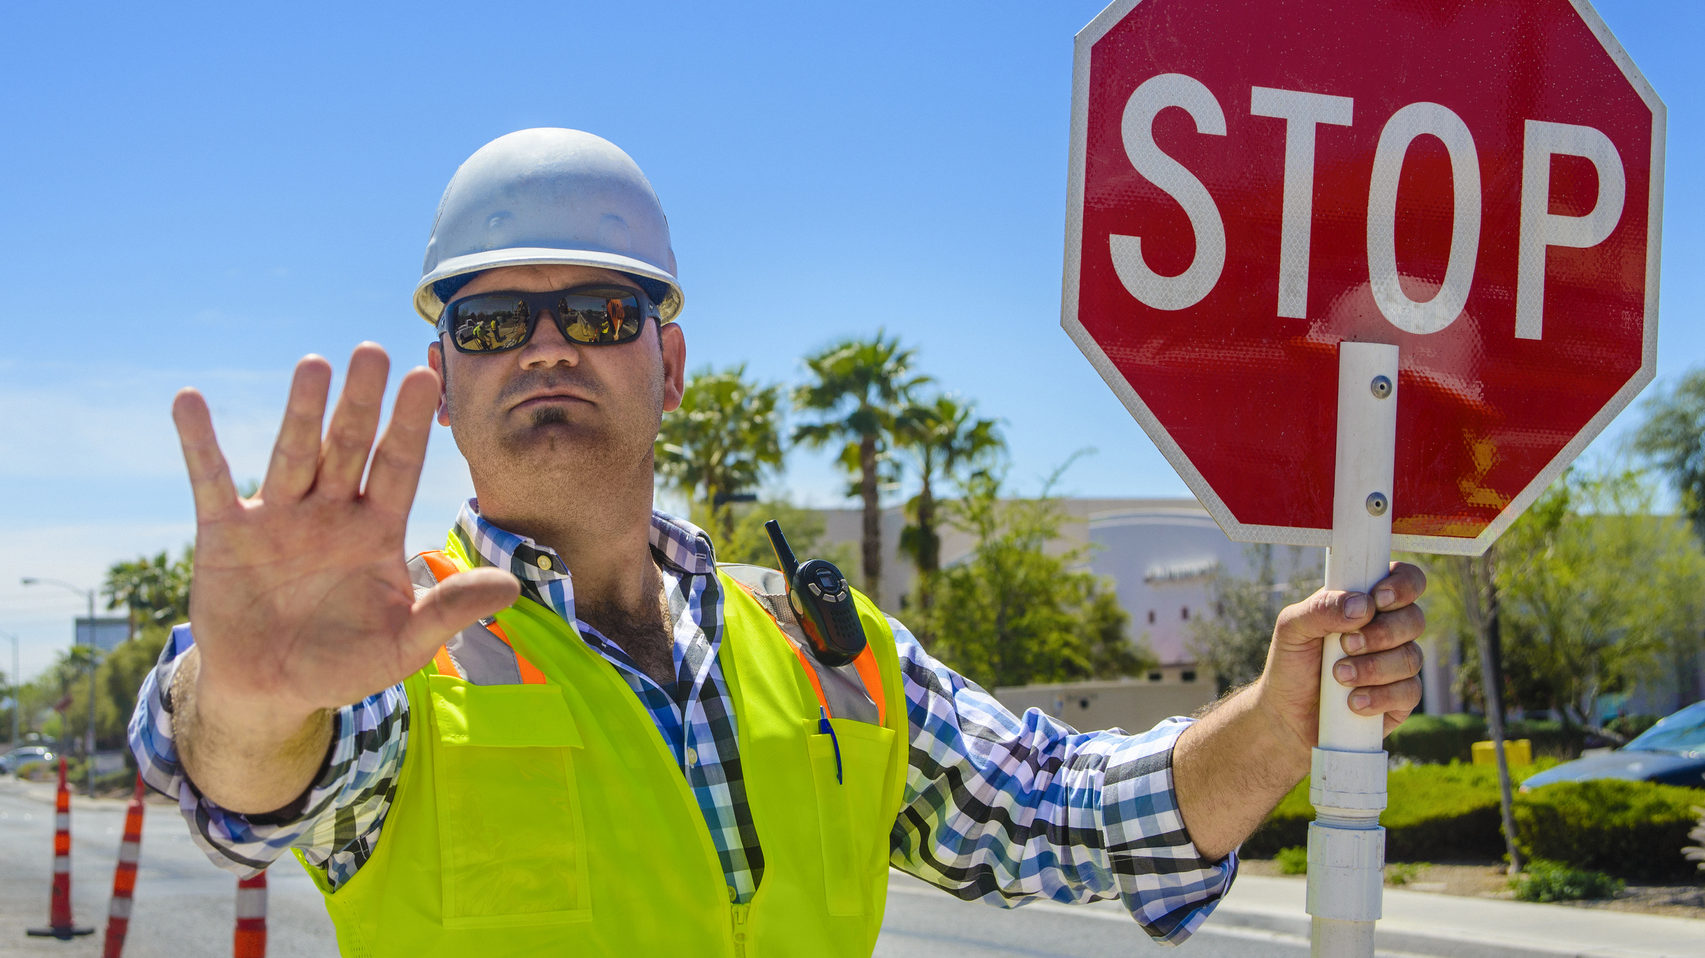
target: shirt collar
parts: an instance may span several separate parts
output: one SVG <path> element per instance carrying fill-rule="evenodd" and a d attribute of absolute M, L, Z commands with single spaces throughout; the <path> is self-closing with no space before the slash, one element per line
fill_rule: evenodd
<path fill-rule="evenodd" d="M 521 580 L 539 583 L 568 578 L 568 568 L 557 553 L 527 537 L 514 534 L 486 520 L 479 512 L 477 498 L 471 498 L 462 505 L 453 532 L 462 542 L 470 560 L 508 570 Z M 714 572 L 714 551 L 708 534 L 690 522 L 654 509 L 651 515 L 649 538 L 652 549 L 661 562 L 681 573 L 700 575 Z"/>

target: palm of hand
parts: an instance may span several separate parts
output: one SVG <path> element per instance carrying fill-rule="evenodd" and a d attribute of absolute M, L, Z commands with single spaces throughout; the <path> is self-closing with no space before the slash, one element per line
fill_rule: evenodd
<path fill-rule="evenodd" d="M 356 702 L 399 681 L 422 666 L 453 632 L 514 600 L 515 580 L 495 570 L 475 570 L 416 599 L 403 556 L 404 533 L 437 398 L 437 377 L 421 368 L 404 377 L 386 435 L 374 446 L 388 360 L 377 346 L 363 345 L 354 355 L 345 387 L 323 441 L 320 434 L 331 372 L 325 361 L 311 356 L 297 366 L 288 407 L 262 490 L 250 500 L 238 498 L 201 397 L 190 389 L 180 394 L 173 408 L 195 494 L 198 526 L 191 614 L 201 661 L 201 680 L 206 696 L 278 715 L 300 716 Z"/>

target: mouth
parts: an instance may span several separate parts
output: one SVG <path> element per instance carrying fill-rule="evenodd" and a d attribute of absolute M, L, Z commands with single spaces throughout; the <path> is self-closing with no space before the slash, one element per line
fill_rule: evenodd
<path fill-rule="evenodd" d="M 580 404 L 590 404 L 590 400 L 577 393 L 559 390 L 531 394 L 523 398 L 511 408 L 516 411 L 524 411 L 557 407 L 564 407 Z"/>

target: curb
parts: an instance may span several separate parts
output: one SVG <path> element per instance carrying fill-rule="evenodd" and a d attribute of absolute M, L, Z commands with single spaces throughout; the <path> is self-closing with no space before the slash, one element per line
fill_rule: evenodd
<path fill-rule="evenodd" d="M 1555 949 L 1492 941 L 1482 938 L 1438 933 L 1432 934 L 1390 929 L 1382 924 L 1376 931 L 1376 951 L 1381 952 L 1399 952 L 1417 955 L 1436 955 L 1442 958 L 1625 958 L 1637 952 L 1609 952 L 1574 949 Z M 1240 910 L 1222 902 L 1203 928 L 1232 926 L 1281 934 L 1307 941 L 1311 939 L 1311 920 L 1306 916 L 1274 914 L 1257 910 Z"/>

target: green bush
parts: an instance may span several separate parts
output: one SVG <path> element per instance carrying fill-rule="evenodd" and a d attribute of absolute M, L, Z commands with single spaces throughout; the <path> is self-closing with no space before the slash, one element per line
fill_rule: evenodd
<path fill-rule="evenodd" d="M 1456 714 L 1412 716 L 1386 738 L 1385 747 L 1390 755 L 1429 764 L 1471 761 L 1473 742 L 1490 740 L 1490 734 L 1484 719 L 1477 715 Z M 1547 720 L 1521 720 L 1507 723 L 1505 731 L 1507 740 L 1527 738 L 1532 742 L 1533 754 L 1568 759 L 1579 757 L 1585 735 L 1579 730 L 1566 728 L 1559 722 Z"/>
<path fill-rule="evenodd" d="M 1414 883 L 1426 863 L 1388 863 L 1384 869 L 1384 883 L 1396 887 L 1400 887 Z"/>
<path fill-rule="evenodd" d="M 1285 848 L 1279 850 L 1275 857 L 1282 874 L 1289 875 L 1303 875 L 1307 873 L 1308 867 L 1308 857 L 1307 848 L 1303 846 L 1294 846 Z"/>
<path fill-rule="evenodd" d="M 1514 810 L 1520 851 L 1531 860 L 1551 860 L 1579 868 L 1592 869 L 1635 880 L 1686 881 L 1698 877 L 1693 864 L 1684 858 L 1682 848 L 1689 844 L 1688 832 L 1697 822 L 1691 807 L 1705 803 L 1705 790 L 1618 780 L 1553 783 L 1518 796 Z"/>
<path fill-rule="evenodd" d="M 1496 860 L 1504 854 L 1495 766 L 1451 765 L 1415 765 L 1391 769 L 1388 780 L 1388 806 L 1380 819 L 1386 830 L 1386 855 L 1390 861 Z M 1308 823 L 1314 818 L 1306 780 L 1291 791 L 1244 846 L 1247 853 L 1260 857 L 1274 855 L 1282 848 L 1306 844 Z M 1534 767 L 1512 767 L 1512 780 L 1516 781 L 1538 770 Z"/>
<path fill-rule="evenodd" d="M 1597 870 L 1631 880 L 1688 881 L 1698 876 L 1680 850 L 1691 843 L 1687 833 L 1698 823 L 1692 807 L 1705 805 L 1705 789 L 1608 780 L 1554 784 L 1516 795 L 1513 812 L 1518 832 L 1518 847 L 1529 860 L 1552 860 L 1575 868 Z M 1501 861 L 1505 855 L 1495 766 L 1452 765 L 1412 765 L 1391 770 L 1388 780 L 1388 806 L 1380 819 L 1387 831 L 1387 859 L 1392 862 L 1453 860 Z M 1276 856 L 1282 849 L 1306 845 L 1308 826 L 1314 815 L 1305 781 L 1292 790 L 1242 848 L 1254 857 Z M 1510 769 L 1516 783 L 1552 762 Z"/>
<path fill-rule="evenodd" d="M 1561 863 L 1544 860 L 1536 860 L 1530 863 L 1526 872 L 1511 879 L 1510 885 L 1519 901 L 1548 902 L 1612 898 L 1623 890 L 1625 882 L 1602 872 L 1572 868 Z"/>
<path fill-rule="evenodd" d="M 1470 760 L 1472 743 L 1488 738 L 1484 720 L 1477 715 L 1457 714 L 1412 716 L 1386 738 L 1385 747 L 1389 754 L 1418 762 L 1437 764 Z"/>
<path fill-rule="evenodd" d="M 1550 720 L 1520 720 L 1506 724 L 1506 740 L 1530 739 L 1533 756 L 1546 756 L 1566 760 L 1571 760 L 1579 757 L 1584 746 L 1586 733 L 1582 729 L 1565 727 L 1561 722 Z M 1487 734 L 1482 740 L 1489 738 Z"/>

